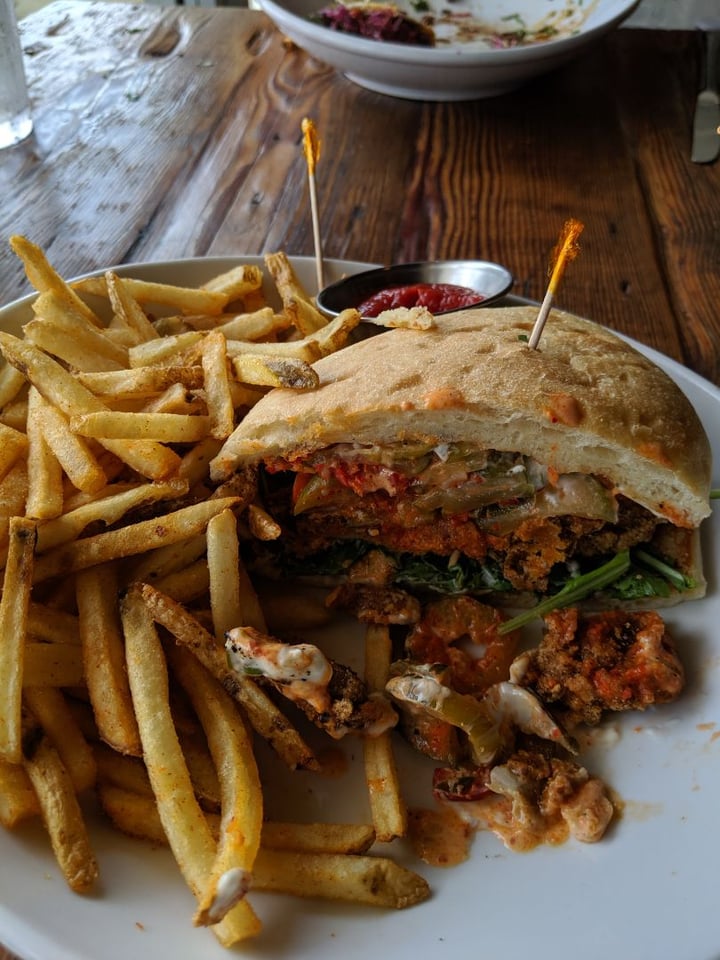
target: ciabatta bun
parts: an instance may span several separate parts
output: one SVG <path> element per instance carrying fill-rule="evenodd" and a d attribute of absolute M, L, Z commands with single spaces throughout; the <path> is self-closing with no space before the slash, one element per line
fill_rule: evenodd
<path fill-rule="evenodd" d="M 588 473 L 606 478 L 618 492 L 679 526 L 694 528 L 708 515 L 711 457 L 708 438 L 691 403 L 666 373 L 628 343 L 600 325 L 557 310 L 551 312 L 537 350 L 526 345 L 537 314 L 535 307 L 510 307 L 458 312 L 438 318 L 436 328 L 428 331 L 397 329 L 363 340 L 318 361 L 314 366 L 322 382 L 318 389 L 305 392 L 275 388 L 250 411 L 212 462 L 212 477 L 221 481 L 238 468 L 275 456 L 291 458 L 337 443 L 386 444 L 409 441 L 464 442 L 490 449 L 523 453 L 563 473 Z"/>

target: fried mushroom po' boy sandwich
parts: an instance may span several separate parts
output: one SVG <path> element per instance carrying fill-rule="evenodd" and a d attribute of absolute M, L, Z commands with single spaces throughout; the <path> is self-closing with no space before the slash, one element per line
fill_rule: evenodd
<path fill-rule="evenodd" d="M 705 587 L 699 555 L 699 525 L 709 513 L 710 451 L 707 436 L 689 400 L 661 369 L 608 329 L 560 311 L 551 312 L 537 350 L 527 344 L 537 313 L 534 307 L 508 307 L 443 315 L 432 330 L 396 329 L 358 342 L 315 363 L 321 387 L 308 392 L 274 389 L 250 411 L 211 464 L 217 482 L 240 470 L 257 471 L 259 495 L 284 531 L 276 542 L 263 545 L 263 564 L 283 574 L 334 577 L 358 583 L 401 586 L 410 592 L 482 595 L 504 606 L 530 605 L 573 585 L 602 605 L 658 605 L 704 595 Z"/>

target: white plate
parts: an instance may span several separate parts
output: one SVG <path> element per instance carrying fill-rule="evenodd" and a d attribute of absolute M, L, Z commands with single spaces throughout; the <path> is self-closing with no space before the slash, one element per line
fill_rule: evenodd
<path fill-rule="evenodd" d="M 476 835 L 468 862 L 446 871 L 416 864 L 401 847 L 397 855 L 426 875 L 434 891 L 431 900 L 410 910 L 391 913 L 255 893 L 252 900 L 265 925 L 260 938 L 240 951 L 244 957 L 302 960 L 364 960 L 375 953 L 411 960 L 433 953 L 444 960 L 465 960 L 472 956 L 572 960 L 712 960 L 720 949 L 720 913 L 717 909 L 717 812 L 720 783 L 720 599 L 717 589 L 720 522 L 717 513 L 705 523 L 704 542 L 709 588 L 708 598 L 670 609 L 665 614 L 679 642 L 688 673 L 688 688 L 679 702 L 605 725 L 606 735 L 584 758 L 591 770 L 605 778 L 626 806 L 624 814 L 601 843 L 591 846 L 570 842 L 557 848 L 541 847 L 527 854 L 511 853 L 491 834 Z M 91 813 L 91 828 L 103 879 L 95 896 L 72 895 L 61 879 L 41 827 L 32 823 L 13 833 L 0 831 L 0 941 L 28 960 L 158 960 L 220 960 L 229 956 L 207 931 L 192 928 L 193 902 L 168 852 L 122 838 Z M 356 764 L 344 778 L 330 779 L 280 772 L 272 766 L 280 787 L 269 790 L 269 814 L 276 816 L 366 820 L 363 779 Z M 694 403 L 711 436 L 716 462 L 720 462 L 720 391 L 670 359 L 638 347 L 669 372 Z M 245 257 L 126 267 L 122 271 L 174 283 L 197 282 L 237 261 L 259 262 L 259 258 Z M 414 802 L 424 799 L 432 764 L 400 750 L 401 770 L 414 775 Z M 28 310 L 26 301 L 0 312 L 0 327 L 15 329 Z M 293 260 L 308 289 L 314 289 L 313 261 L 301 258 Z M 368 264 L 331 263 L 330 276 L 365 268 Z M 359 757 L 357 741 L 347 744 L 350 759 Z"/>
<path fill-rule="evenodd" d="M 532 30 L 552 22 L 560 24 L 566 15 L 570 29 L 561 31 L 556 39 L 504 49 L 489 49 L 485 42 L 475 40 L 471 43 L 452 41 L 428 47 L 378 41 L 337 31 L 313 22 L 309 19 L 332 0 L 252 0 L 266 12 L 284 34 L 315 58 L 336 68 L 354 82 L 376 92 L 414 100 L 445 101 L 476 99 L 506 93 L 578 56 L 632 13 L 639 0 L 517 0 L 458 0 L 450 5 L 443 0 L 424 0 L 438 13 L 449 9 L 454 12 L 463 6 L 474 14 L 474 18 L 501 31 L 511 29 L 518 18 Z M 414 18 L 420 17 L 417 0 L 395 0 L 395 4 Z"/>

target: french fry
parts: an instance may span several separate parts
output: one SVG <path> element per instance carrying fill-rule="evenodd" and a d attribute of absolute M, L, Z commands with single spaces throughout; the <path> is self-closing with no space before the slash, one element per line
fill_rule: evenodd
<path fill-rule="evenodd" d="M 65 304 L 68 311 L 80 317 L 87 323 L 98 327 L 102 326 L 99 319 L 90 308 L 58 274 L 48 261 L 42 250 L 24 237 L 19 235 L 10 236 L 10 246 L 17 256 L 22 260 L 28 280 L 40 294 L 51 291 Z"/>
<path fill-rule="evenodd" d="M 70 422 L 71 429 L 80 436 L 115 439 L 151 440 L 163 443 L 186 443 L 199 441 L 209 434 L 210 422 L 208 416 L 168 413 L 122 412 L 107 410 L 73 416 Z"/>
<path fill-rule="evenodd" d="M 27 617 L 33 568 L 33 553 L 37 528 L 33 521 L 19 517 L 13 517 L 10 522 L 8 556 L 4 574 L 0 614 L 0 759 L 19 764 L 22 760 L 22 686 L 24 681 L 27 623 Z"/>
<path fill-rule="evenodd" d="M 128 675 L 143 747 L 143 753 L 163 829 L 186 882 L 197 898 L 201 896 L 215 860 L 216 845 L 204 816 L 195 798 L 190 778 L 170 712 L 167 668 L 161 645 L 151 618 L 138 590 L 131 588 L 121 602 L 121 615 L 125 634 Z M 229 945 L 249 935 L 245 908 L 240 904 L 235 906 L 213 930 L 223 944 Z"/>
<path fill-rule="evenodd" d="M 97 768 L 98 786 L 107 785 L 115 787 L 150 798 L 154 807 L 154 796 L 145 765 L 142 758 L 120 753 L 101 741 L 94 741 L 92 746 Z"/>
<path fill-rule="evenodd" d="M 238 504 L 238 498 L 224 498 L 194 504 L 153 519 L 143 521 L 67 543 L 55 548 L 38 558 L 35 568 L 35 582 L 40 582 L 109 561 L 130 556 L 187 539 L 204 530 L 211 517 Z"/>
<path fill-rule="evenodd" d="M 375 832 L 371 824 L 322 823 L 302 823 L 266 821 L 263 826 L 261 843 L 264 849 L 283 850 L 308 853 L 363 854 L 369 850 L 375 841 Z"/>
<path fill-rule="evenodd" d="M 247 512 L 248 522 L 251 534 L 257 539 L 267 541 L 276 540 L 281 536 L 282 530 L 279 524 L 269 515 L 265 509 L 258 504 L 249 504 Z"/>
<path fill-rule="evenodd" d="M 74 320 L 57 300 L 53 293 L 44 293 L 32 304 L 37 318 L 23 325 L 24 336 L 41 349 L 76 369 L 94 371 L 123 369 L 127 364 L 127 348 L 115 342 L 95 326 Z"/>
<path fill-rule="evenodd" d="M 35 641 L 44 641 L 50 643 L 56 643 L 76 645 L 81 643 L 77 616 L 58 609 L 53 609 L 43 604 L 31 601 L 28 609 L 27 622 L 27 633 L 29 638 Z"/>
<path fill-rule="evenodd" d="M 228 303 L 241 299 L 250 294 L 262 288 L 262 272 L 259 267 L 247 264 L 242 264 L 208 280 L 202 285 L 202 289 L 210 292 L 222 294 Z"/>
<path fill-rule="evenodd" d="M 0 410 L 4 410 L 10 403 L 16 400 L 23 391 L 27 384 L 24 374 L 19 370 L 9 364 L 4 364 L 0 370 Z"/>
<path fill-rule="evenodd" d="M 155 339 L 159 336 L 138 302 L 128 288 L 127 281 L 108 270 L 105 274 L 105 279 L 108 298 L 113 309 L 115 322 L 120 322 L 135 334 L 134 339 L 139 342 Z"/>
<path fill-rule="evenodd" d="M 29 381 L 43 397 L 69 417 L 86 413 L 102 412 L 106 409 L 98 399 L 57 362 L 29 343 L 0 331 L 0 347 L 7 361 L 25 372 Z M 138 472 L 153 479 L 165 479 L 177 469 L 179 458 L 174 452 L 153 441 L 114 441 L 109 439 L 101 441 L 104 446 Z"/>
<path fill-rule="evenodd" d="M 226 632 L 239 624 L 249 625 L 261 630 L 265 630 L 265 618 L 255 590 L 240 555 L 236 519 L 230 511 L 224 511 L 207 526 L 207 556 L 211 610 L 215 636 L 219 641 L 223 641 Z"/>
<path fill-rule="evenodd" d="M 0 480 L 6 475 L 20 458 L 26 456 L 28 451 L 28 440 L 26 435 L 15 429 L 4 424 L 0 424 Z"/>
<path fill-rule="evenodd" d="M 176 364 L 183 365 L 182 355 L 191 348 L 196 346 L 202 342 L 204 334 L 199 331 L 188 331 L 172 336 L 166 336 L 153 340 L 141 343 L 129 350 L 128 360 L 131 368 L 140 368 L 144 366 L 160 364 L 174 365 Z"/>
<path fill-rule="evenodd" d="M 44 643 L 26 642 L 24 652 L 23 686 L 69 688 L 84 686 L 85 682 L 81 646 L 74 644 Z"/>
<path fill-rule="evenodd" d="M 175 543 L 153 550 L 148 550 L 143 556 L 136 558 L 126 564 L 123 570 L 123 578 L 125 582 L 136 581 L 145 581 L 154 583 L 160 579 L 183 570 L 206 553 L 206 536 L 203 532 L 193 536 Z"/>
<path fill-rule="evenodd" d="M 312 339 L 320 351 L 321 355 L 325 356 L 338 350 L 345 346 L 352 331 L 357 327 L 361 320 L 359 312 L 354 309 L 348 309 L 343 311 L 336 317 L 313 335 Z"/>
<path fill-rule="evenodd" d="M 78 573 L 76 580 L 76 593 L 79 617 L 78 624 L 82 645 L 83 672 L 100 737 L 120 753 L 140 756 L 142 750 L 128 682 L 123 637 L 117 604 L 119 589 L 117 569 L 114 564 L 101 564 Z"/>
<path fill-rule="evenodd" d="M 44 823 L 50 838 L 56 859 L 70 888 L 79 893 L 88 892 L 96 882 L 99 873 L 97 861 L 93 852 L 71 778 L 49 738 L 27 709 L 24 713 L 23 765 L 37 796 Z"/>
<path fill-rule="evenodd" d="M 186 649 L 177 646 L 171 650 L 170 661 L 174 672 L 191 701 L 205 731 L 220 783 L 222 812 L 218 846 L 214 864 L 204 887 L 194 922 L 198 925 L 209 925 L 219 922 L 233 906 L 238 905 L 238 919 L 243 913 L 247 927 L 244 937 L 254 936 L 259 930 L 259 922 L 244 897 L 249 887 L 253 866 L 259 847 L 263 816 L 263 805 L 260 781 L 251 743 L 237 707 L 219 683 Z"/>
<path fill-rule="evenodd" d="M 59 689 L 51 687 L 31 687 L 25 686 L 23 692 L 23 700 L 47 735 L 57 751 L 60 759 L 69 775 L 76 793 L 81 793 L 94 785 L 96 781 L 97 771 L 94 755 L 63 695 Z"/>
<path fill-rule="evenodd" d="M 26 477 L 27 484 L 25 510 L 27 516 L 43 520 L 60 516 L 63 508 L 63 483 L 62 468 L 57 458 L 49 446 L 44 435 L 41 406 L 42 396 L 31 386 L 28 397 L 27 435 L 29 444 L 28 451 L 28 463 Z M 21 507 L 16 513 L 23 512 Z"/>
<path fill-rule="evenodd" d="M 387 858 L 364 855 L 326 854 L 262 849 L 256 859 L 254 871 L 255 889 L 282 893 L 303 897 L 314 897 L 384 908 L 404 909 L 426 900 L 430 894 L 429 885 L 424 878 Z"/>
<path fill-rule="evenodd" d="M 158 395 L 174 384 L 181 384 L 187 389 L 200 389 L 204 384 L 203 372 L 200 366 L 179 366 L 151 366 L 96 373 L 80 371 L 76 374 L 76 379 L 94 394 L 107 402 L 130 399 L 142 399 Z"/>
<path fill-rule="evenodd" d="M 264 307 L 259 310 L 248 313 L 239 314 L 215 326 L 215 330 L 220 333 L 228 340 L 245 340 L 255 341 L 272 338 L 273 336 L 286 330 L 292 325 L 291 319 L 283 314 L 278 314 L 269 307 Z"/>
<path fill-rule="evenodd" d="M 282 300 L 285 313 L 290 317 L 293 323 L 303 335 L 310 334 L 323 327 L 327 322 L 326 316 L 318 310 L 298 278 L 292 265 L 286 255 L 282 252 L 265 254 L 265 264 L 275 283 Z"/>
<path fill-rule="evenodd" d="M 169 573 L 155 581 L 156 588 L 178 603 L 189 604 L 207 594 L 209 587 L 209 574 L 207 562 L 201 559 L 180 570 Z"/>
<path fill-rule="evenodd" d="M 363 742 L 365 773 L 373 822 L 379 842 L 387 842 L 397 837 L 405 836 L 407 832 L 407 811 L 403 800 L 393 750 L 390 730 L 375 737 L 364 737 Z M 380 694 L 384 689 L 388 677 L 392 651 L 391 640 L 387 626 L 373 624 L 367 627 L 365 638 L 365 677 L 370 693 Z"/>
<path fill-rule="evenodd" d="M 138 588 L 153 619 L 171 633 L 179 643 L 188 647 L 233 698 L 243 707 L 252 726 L 269 744 L 291 769 L 319 769 L 318 761 L 298 732 L 267 696 L 248 678 L 239 675 L 229 669 L 224 649 L 208 631 L 204 629 L 197 619 L 180 605 L 148 584 L 139 584 Z"/>
<path fill-rule="evenodd" d="M 187 481 L 179 479 L 155 484 L 139 484 L 130 489 L 93 500 L 41 525 L 38 531 L 36 551 L 39 555 L 68 542 L 76 540 L 88 526 L 99 522 L 108 527 L 117 523 L 125 514 L 141 505 L 179 498 L 185 495 L 189 489 Z"/>
<path fill-rule="evenodd" d="M 313 363 L 322 356 L 321 348 L 313 338 L 303 339 L 304 340 L 271 342 L 260 342 L 240 340 L 227 340 L 227 354 L 233 361 L 237 358 L 249 355 L 254 356 L 302 360 L 309 364 Z M 243 378 L 238 375 L 238 380 Z"/>
<path fill-rule="evenodd" d="M 211 315 L 220 314 L 228 301 L 228 294 L 219 291 L 205 290 L 198 288 L 189 288 L 123 277 L 123 285 L 126 291 L 139 305 L 148 303 L 170 307 L 178 310 L 182 313 L 193 314 L 205 313 Z M 80 279 L 73 284 L 73 290 L 101 296 L 107 296 L 107 278 L 103 276 Z"/>
<path fill-rule="evenodd" d="M 8 829 L 14 828 L 23 821 L 40 814 L 40 809 L 36 794 L 27 773 L 21 764 L 12 764 L 0 759 L 0 825 Z"/>
<path fill-rule="evenodd" d="M 228 363 L 225 336 L 218 331 L 210 334 L 204 339 L 201 359 L 204 378 L 204 389 L 210 423 L 210 435 L 217 439 L 225 439 L 234 429 L 234 410 L 228 375 Z"/>
<path fill-rule="evenodd" d="M 312 367 L 305 360 L 292 357 L 279 357 L 250 353 L 232 357 L 232 364 L 235 376 L 243 383 L 273 387 L 286 387 L 296 389 L 315 389 L 319 384 L 319 377 Z"/>
<path fill-rule="evenodd" d="M 178 383 L 170 386 L 160 395 L 146 401 L 138 413 L 169 413 L 190 415 L 195 414 L 207 415 L 207 406 L 200 392 L 192 392 L 187 390 L 183 384 Z"/>
<path fill-rule="evenodd" d="M 107 477 L 100 463 L 88 446 L 87 442 L 73 433 L 64 414 L 48 403 L 32 387 L 29 397 L 34 415 L 40 417 L 40 428 L 43 439 L 73 485 L 79 490 L 89 493 L 97 493 L 107 482 Z"/>

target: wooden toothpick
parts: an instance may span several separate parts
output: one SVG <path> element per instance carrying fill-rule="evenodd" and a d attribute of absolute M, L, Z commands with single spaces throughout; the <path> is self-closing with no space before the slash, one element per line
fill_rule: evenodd
<path fill-rule="evenodd" d="M 303 146 L 308 172 L 308 179 L 314 244 L 318 292 L 324 288 L 323 270 L 323 259 L 318 207 L 315 170 L 320 154 L 320 142 L 314 122 L 307 117 L 302 120 Z"/>
<path fill-rule="evenodd" d="M 572 218 L 566 221 L 551 256 L 551 273 L 549 283 L 530 337 L 527 344 L 531 349 L 536 349 L 554 298 L 555 292 L 564 272 L 566 264 L 576 257 L 580 249 L 577 240 L 584 228 L 583 222 Z"/>

